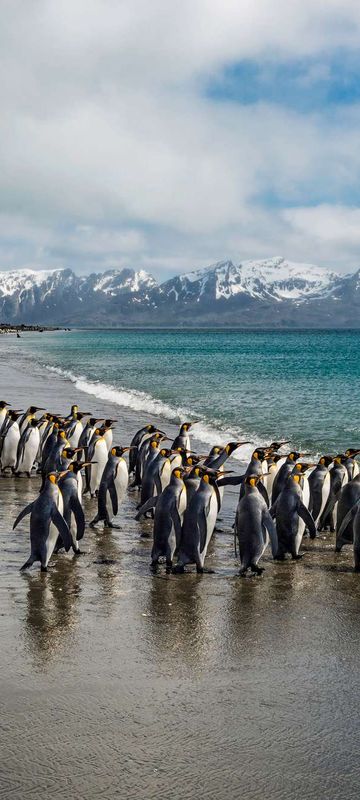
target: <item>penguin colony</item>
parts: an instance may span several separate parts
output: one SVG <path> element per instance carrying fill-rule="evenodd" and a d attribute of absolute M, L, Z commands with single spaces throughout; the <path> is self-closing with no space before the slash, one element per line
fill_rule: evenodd
<path fill-rule="evenodd" d="M 15 529 L 23 518 L 30 514 L 30 556 L 21 569 L 26 569 L 40 561 L 41 571 L 46 571 L 52 554 L 64 549 L 78 555 L 85 529 L 84 498 L 88 495 L 97 498 L 98 510 L 89 527 L 119 528 L 114 522 L 127 491 L 138 491 L 137 520 L 149 516 L 153 521 L 153 542 L 150 567 L 154 571 L 163 560 L 168 572 L 183 573 L 189 565 L 195 565 L 198 573 L 206 572 L 205 560 L 227 485 L 239 486 L 239 494 L 234 523 L 235 554 L 240 556 L 240 576 L 262 574 L 259 562 L 268 544 L 274 559 L 282 561 L 289 555 L 293 559 L 301 558 L 300 546 L 304 536 L 316 537 L 317 531 L 330 530 L 336 533 L 336 552 L 349 543 L 353 546 L 355 572 L 360 572 L 360 474 L 356 458 L 360 453 L 360 449 L 349 448 L 342 454 L 321 456 L 317 464 L 304 461 L 305 454 L 294 450 L 284 453 L 288 440 L 256 448 L 244 473 L 238 476 L 226 469 L 226 462 L 235 450 L 249 442 L 230 442 L 225 446 L 214 446 L 207 455 L 192 452 L 189 432 L 194 423 L 184 422 L 172 445 L 165 433 L 150 423 L 136 432 L 129 446 L 113 445 L 114 420 L 97 418 L 73 405 L 67 418 L 32 405 L 25 412 L 10 408 L 8 403 L 0 401 L 0 466 L 2 474 L 30 476 L 35 470 L 41 477 L 40 493 L 20 513 L 14 523 Z"/>

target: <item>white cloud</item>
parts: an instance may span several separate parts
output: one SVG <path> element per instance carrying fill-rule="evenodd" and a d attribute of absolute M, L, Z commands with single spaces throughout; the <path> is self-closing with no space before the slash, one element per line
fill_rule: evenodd
<path fill-rule="evenodd" d="M 181 3 L 137 0 L 65 0 L 60 4 L 51 0 L 10 0 L 3 6 L 0 36 L 0 67 L 4 76 L 0 95 L 2 122 L 0 132 L 0 267 L 68 265 L 80 271 L 124 264 L 151 265 L 158 274 L 189 267 L 229 255 L 235 258 L 281 253 L 293 259 L 327 262 L 345 269 L 355 264 L 357 240 L 345 223 L 356 210 L 344 208 L 344 229 L 326 238 L 315 234 L 310 220 L 316 221 L 314 206 L 332 209 L 329 198 L 346 203 L 346 193 L 358 187 L 360 164 L 358 145 L 359 108 L 334 111 L 331 117 L 320 114 L 298 114 L 278 105 L 260 104 L 248 106 L 217 102 L 203 96 L 204 80 L 242 59 L 283 61 L 328 53 L 335 48 L 357 48 L 360 43 L 360 4 L 351 0 L 295 0 L 291 3 L 280 0 L 226 0 L 185 0 Z M 327 73 L 321 62 L 314 68 L 316 75 Z M 273 208 L 264 198 L 278 198 Z M 311 86 L 311 69 L 306 77 Z"/>

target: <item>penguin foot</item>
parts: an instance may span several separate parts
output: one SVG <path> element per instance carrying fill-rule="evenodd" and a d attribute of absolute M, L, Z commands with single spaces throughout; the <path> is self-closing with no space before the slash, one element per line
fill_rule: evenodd
<path fill-rule="evenodd" d="M 254 575 L 261 575 L 265 570 L 265 568 L 261 568 L 254 564 L 251 564 L 250 566 L 251 570 Z"/>
<path fill-rule="evenodd" d="M 360 565 L 356 566 L 354 566 L 354 570 L 353 568 L 354 573 L 360 573 Z"/>
<path fill-rule="evenodd" d="M 175 574 L 181 574 L 185 573 L 185 570 L 184 565 L 180 564 L 178 564 L 173 567 L 172 568 L 172 573 Z"/>
<path fill-rule="evenodd" d="M 303 558 L 304 554 L 305 553 L 299 553 L 297 554 L 292 554 L 292 560 L 299 560 Z"/>
<path fill-rule="evenodd" d="M 339 545 L 335 546 L 334 550 L 336 551 L 334 552 L 341 552 L 341 548 L 342 550 L 341 546 L 337 546 Z"/>
<path fill-rule="evenodd" d="M 41 565 L 41 572 L 47 572 L 48 570 L 47 566 L 45 566 Z"/>
<path fill-rule="evenodd" d="M 281 553 L 278 553 L 275 557 L 274 555 L 274 560 L 279 561 L 285 561 L 285 554 Z"/>
<path fill-rule="evenodd" d="M 84 554 L 80 549 L 72 551 L 74 552 L 74 556 L 77 557 Z"/>
<path fill-rule="evenodd" d="M 215 570 L 208 568 L 202 567 L 204 568 L 197 568 L 197 572 L 200 574 L 215 574 Z"/>

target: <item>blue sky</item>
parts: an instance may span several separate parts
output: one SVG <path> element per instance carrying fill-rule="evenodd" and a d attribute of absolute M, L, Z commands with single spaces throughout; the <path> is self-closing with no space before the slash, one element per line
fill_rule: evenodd
<path fill-rule="evenodd" d="M 2 66 L 0 148 L 0 269 L 72 267 L 78 274 L 126 266 L 147 269 L 159 279 L 225 258 L 236 261 L 281 255 L 295 261 L 320 264 L 346 273 L 360 266 L 360 4 L 354 0 L 257 0 L 256 5 L 245 0 L 183 0 L 182 4 L 160 0 L 108 0 L 38 1 L 13 0 L 2 9 L 0 56 Z"/>

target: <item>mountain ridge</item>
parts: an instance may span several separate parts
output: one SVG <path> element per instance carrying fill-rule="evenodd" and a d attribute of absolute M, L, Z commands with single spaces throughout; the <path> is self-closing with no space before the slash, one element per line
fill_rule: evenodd
<path fill-rule="evenodd" d="M 298 264 L 279 256 L 267 259 L 243 261 L 235 264 L 229 259 L 176 276 L 158 284 L 151 274 L 141 269 L 114 269 L 79 277 L 69 268 L 37 271 L 25 269 L 0 272 L 0 320 L 10 324 L 47 324 L 86 326 L 139 326 L 204 327 L 208 326 L 225 327 L 360 327 L 360 270 L 345 275 L 311 264 Z"/>

